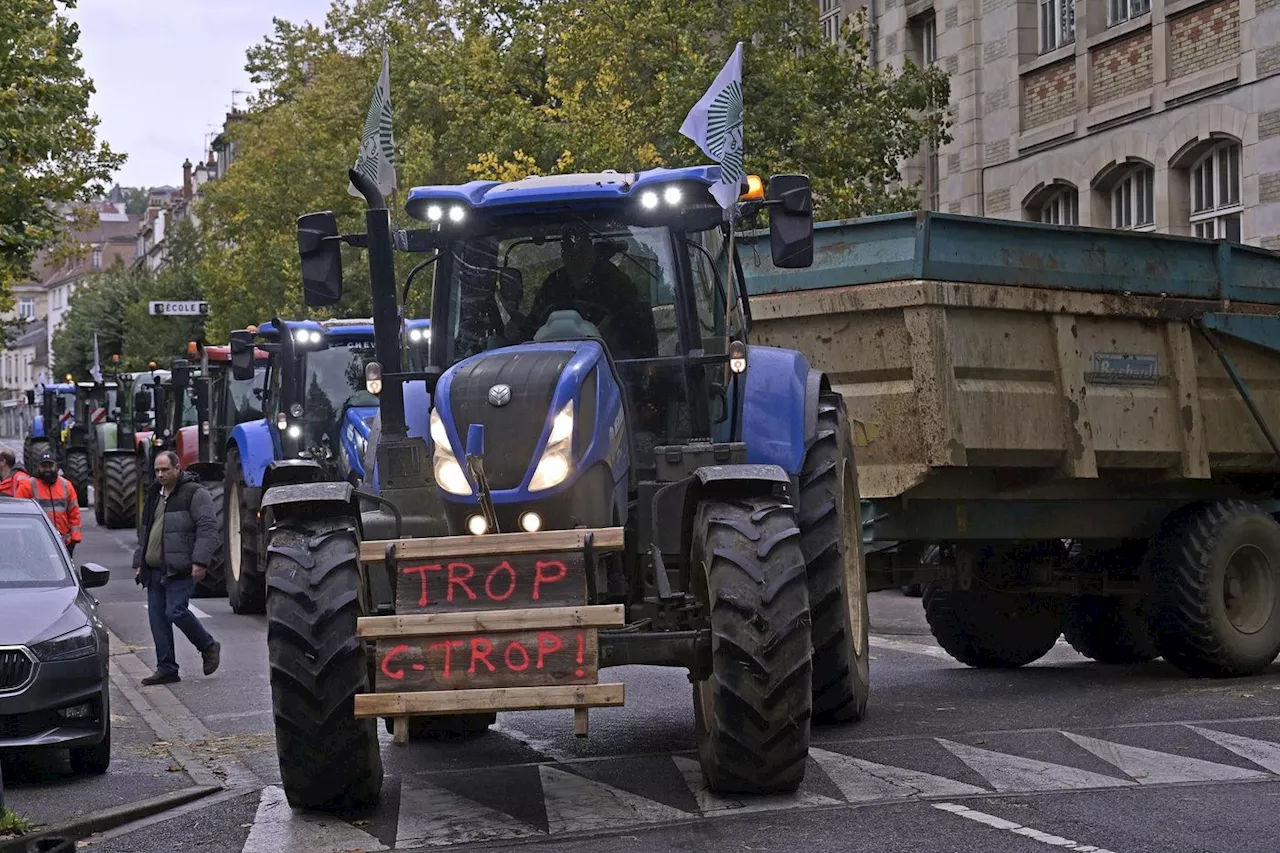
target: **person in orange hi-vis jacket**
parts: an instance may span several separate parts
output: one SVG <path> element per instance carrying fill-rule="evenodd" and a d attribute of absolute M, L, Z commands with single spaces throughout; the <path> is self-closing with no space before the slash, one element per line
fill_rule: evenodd
<path fill-rule="evenodd" d="M 59 475 L 56 457 L 47 450 L 38 459 L 36 475 L 19 484 L 14 497 L 35 499 L 49 515 L 62 538 L 69 554 L 73 554 L 75 548 L 82 540 L 81 519 L 76 490 L 66 478 Z"/>

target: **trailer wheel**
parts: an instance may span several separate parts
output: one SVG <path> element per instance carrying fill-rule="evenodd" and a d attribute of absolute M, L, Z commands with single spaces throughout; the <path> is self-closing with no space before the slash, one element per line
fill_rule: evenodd
<path fill-rule="evenodd" d="M 361 808 L 376 804 L 381 796 L 383 770 L 375 719 L 354 717 L 354 696 L 372 691 L 367 645 L 356 636 L 357 618 L 362 615 L 358 540 L 349 520 L 330 519 L 294 522 L 273 530 L 268 548 L 267 637 L 275 733 L 282 784 L 291 807 L 326 811 Z"/>
<path fill-rule="evenodd" d="M 710 676 L 694 683 L 694 708 L 700 765 L 711 790 L 729 793 L 769 793 L 794 791 L 804 778 L 812 712 L 812 651 L 808 590 L 796 516 L 793 507 L 777 498 L 752 498 L 739 501 L 702 501 L 695 516 L 692 558 L 705 582 L 712 634 Z"/>
<path fill-rule="evenodd" d="M 835 392 L 822 392 L 818 403 L 817 437 L 807 453 L 800 477 L 799 500 L 802 551 L 805 559 L 812 623 L 813 661 L 813 721 L 819 724 L 858 720 L 864 715 L 869 695 L 869 625 L 866 576 L 861 553 L 860 507 L 852 442 L 843 398 Z"/>
<path fill-rule="evenodd" d="M 91 461 L 88 453 L 80 450 L 76 450 L 66 453 L 64 469 L 67 478 L 77 493 L 77 502 L 79 507 L 83 508 L 89 506 L 89 486 L 92 475 Z"/>
<path fill-rule="evenodd" d="M 1191 507 L 1168 518 L 1151 544 L 1143 570 L 1154 591 L 1153 634 L 1161 656 L 1190 675 L 1218 677 L 1253 675 L 1269 665 L 1280 652 L 1280 526 L 1270 514 L 1253 503 L 1233 500 Z"/>
<path fill-rule="evenodd" d="M 1016 668 L 1038 660 L 1052 649 L 1061 633 L 1062 618 L 1060 609 L 1037 596 L 1029 594 L 1014 594 L 977 586 L 968 590 L 948 589 L 938 582 L 932 582 L 925 586 L 923 601 L 926 619 L 933 635 L 941 647 L 958 661 L 975 668 Z"/>
<path fill-rule="evenodd" d="M 1160 656 L 1150 635 L 1148 620 L 1139 607 L 1139 602 L 1124 598 L 1093 596 L 1080 596 L 1072 599 L 1068 605 L 1064 627 L 1064 637 L 1079 654 L 1104 664 L 1130 664 L 1147 662 Z"/>
<path fill-rule="evenodd" d="M 105 503 L 104 511 L 106 526 L 113 529 L 132 527 L 136 522 L 136 495 L 138 491 L 138 476 L 136 458 L 131 455 L 117 454 L 104 457 L 103 470 L 103 493 L 101 498 Z"/>
<path fill-rule="evenodd" d="M 34 476 L 39 457 L 51 449 L 51 443 L 46 439 L 38 438 L 36 439 L 30 439 L 24 446 L 24 466 L 29 474 Z"/>
<path fill-rule="evenodd" d="M 201 484 L 208 492 L 214 507 L 218 532 L 213 558 L 207 568 L 203 580 L 196 585 L 194 597 L 219 597 L 226 594 L 225 580 L 224 535 L 225 506 L 224 483 L 216 480 L 204 480 Z"/>
<path fill-rule="evenodd" d="M 238 614 L 255 614 L 265 612 L 265 580 L 259 567 L 258 550 L 259 527 L 257 512 L 248 502 L 241 474 L 242 469 L 239 451 L 233 446 L 228 452 L 224 473 L 224 510 L 223 527 L 224 581 L 231 609 Z"/>

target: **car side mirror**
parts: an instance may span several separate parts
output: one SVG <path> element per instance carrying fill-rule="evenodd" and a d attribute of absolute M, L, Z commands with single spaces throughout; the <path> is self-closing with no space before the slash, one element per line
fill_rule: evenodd
<path fill-rule="evenodd" d="M 304 304 L 309 307 L 323 307 L 339 302 L 342 294 L 343 282 L 342 264 L 336 217 L 334 213 L 328 211 L 303 215 L 298 220 L 297 237 L 301 261 L 304 292 Z"/>
<path fill-rule="evenodd" d="M 780 269 L 808 268 L 813 263 L 813 204 L 810 183 L 807 175 L 774 175 L 769 179 L 768 192 L 772 263 Z"/>
<path fill-rule="evenodd" d="M 245 330 L 238 330 L 230 333 L 230 359 L 233 378 L 239 381 L 250 380 L 254 378 L 254 337 L 252 332 Z"/>
<path fill-rule="evenodd" d="M 82 585 L 86 588 L 95 588 L 104 586 L 110 581 L 110 571 L 96 563 L 86 563 L 80 567 L 79 572 Z"/>

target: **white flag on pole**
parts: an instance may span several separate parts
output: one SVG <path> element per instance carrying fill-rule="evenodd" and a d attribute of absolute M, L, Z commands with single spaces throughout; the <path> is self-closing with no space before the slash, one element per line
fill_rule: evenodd
<path fill-rule="evenodd" d="M 729 209 L 741 195 L 741 182 L 745 173 L 743 146 L 742 42 L 738 42 L 732 55 L 703 97 L 691 108 L 679 132 L 694 141 L 702 151 L 721 165 L 721 180 L 710 189 L 722 208 Z"/>
<path fill-rule="evenodd" d="M 100 383 L 103 381 L 100 361 L 98 335 L 96 331 L 94 334 L 94 362 L 91 374 L 96 382 Z"/>
<path fill-rule="evenodd" d="M 382 70 L 374 90 L 365 123 L 358 158 L 353 169 L 367 177 L 376 184 L 385 197 L 397 188 L 397 180 L 394 162 L 394 147 L 392 129 L 392 113 L 389 76 L 389 56 L 384 46 Z M 348 194 L 360 197 L 359 191 L 349 182 Z"/>

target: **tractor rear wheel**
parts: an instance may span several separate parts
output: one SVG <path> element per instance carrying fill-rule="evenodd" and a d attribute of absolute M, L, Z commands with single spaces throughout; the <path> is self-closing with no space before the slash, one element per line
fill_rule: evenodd
<path fill-rule="evenodd" d="M 936 581 L 925 586 L 923 601 L 926 619 L 938 644 L 956 660 L 974 668 L 1016 668 L 1038 660 L 1053 648 L 1062 631 L 1062 616 L 1060 607 L 1033 594 L 1011 593 L 976 585 L 969 589 L 947 588 Z"/>
<path fill-rule="evenodd" d="M 219 597 L 226 594 L 225 580 L 226 566 L 224 555 L 224 532 L 225 508 L 224 485 L 221 480 L 204 480 L 201 484 L 208 492 L 214 507 L 218 532 L 213 558 L 208 566 L 203 580 L 196 584 L 194 597 Z"/>
<path fill-rule="evenodd" d="M 102 477 L 102 469 L 101 460 L 99 463 L 93 466 L 92 480 L 94 491 L 94 515 L 96 524 L 100 527 L 106 527 L 105 514 L 105 498 L 103 494 Z"/>
<path fill-rule="evenodd" d="M 1230 677 L 1255 674 L 1271 664 L 1280 652 L 1280 525 L 1263 507 L 1237 499 L 1190 507 L 1169 517 L 1153 540 L 1144 563 L 1144 576 L 1154 589 L 1152 632 L 1161 656 L 1185 672 L 1193 676 Z"/>
<path fill-rule="evenodd" d="M 82 450 L 74 450 L 67 453 L 64 465 L 64 472 L 77 494 L 77 502 L 79 507 L 83 508 L 89 506 L 89 486 L 92 476 L 91 460 L 88 453 Z"/>
<path fill-rule="evenodd" d="M 259 565 L 259 528 L 257 510 L 249 504 L 241 474 L 241 458 L 238 450 L 233 446 L 228 452 L 224 475 L 223 555 L 226 568 L 223 573 L 230 606 L 236 614 L 255 614 L 265 612 L 265 579 Z"/>
<path fill-rule="evenodd" d="M 816 438 L 806 456 L 800 478 L 799 497 L 801 544 L 805 562 L 812 619 L 813 666 L 813 718 L 815 723 L 836 723 L 860 719 L 865 713 L 869 695 L 869 624 L 866 577 L 861 552 L 860 506 L 852 441 L 843 398 L 835 392 L 820 394 Z"/>
<path fill-rule="evenodd" d="M 268 549 L 267 636 L 275 732 L 282 785 L 292 808 L 327 810 L 355 809 L 375 805 L 381 797 L 383 769 L 375 719 L 354 717 L 355 695 L 372 692 L 371 670 L 366 644 L 356 634 L 357 619 L 363 614 L 358 540 L 350 519 L 327 519 L 286 522 L 272 531 Z"/>
<path fill-rule="evenodd" d="M 126 528 L 136 525 L 136 497 L 138 490 L 138 475 L 136 459 L 133 455 L 115 454 L 104 457 L 103 466 L 103 491 L 100 498 L 104 503 L 104 514 L 106 526 L 110 528 Z"/>
<path fill-rule="evenodd" d="M 39 458 L 46 452 L 50 452 L 51 444 L 47 439 L 41 438 L 29 439 L 24 446 L 24 466 L 29 474 L 35 476 L 36 469 Z"/>
<path fill-rule="evenodd" d="M 694 683 L 694 710 L 700 765 L 711 790 L 728 793 L 770 793 L 794 791 L 804 779 L 813 704 L 813 651 L 804 557 L 794 508 L 782 499 L 761 497 L 732 501 L 706 500 L 699 505 L 694 522 L 693 563 L 704 583 L 712 630 L 711 671 L 708 678 Z"/>

